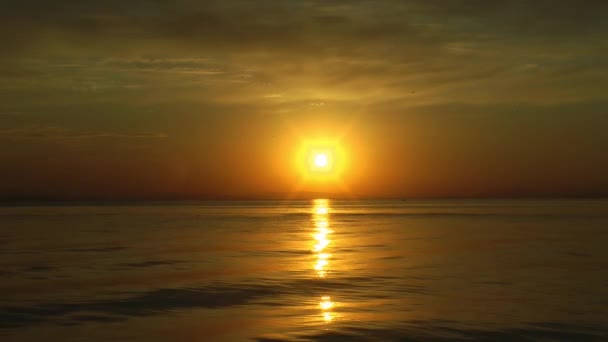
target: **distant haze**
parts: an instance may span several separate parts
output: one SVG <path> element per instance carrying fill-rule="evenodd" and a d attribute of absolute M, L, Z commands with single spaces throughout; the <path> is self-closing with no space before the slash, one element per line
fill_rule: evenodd
<path fill-rule="evenodd" d="M 184 1 L 14 1 L 3 1 L 0 23 L 0 199 L 135 199 L 304 198 L 321 194 L 330 197 L 369 198 L 608 196 L 608 1 L 488 1 L 472 0 L 348 1 L 344 0 Z M 294 164 L 299 146 L 305 139 L 338 139 L 348 155 L 348 165 L 338 181 L 303 182 Z"/>

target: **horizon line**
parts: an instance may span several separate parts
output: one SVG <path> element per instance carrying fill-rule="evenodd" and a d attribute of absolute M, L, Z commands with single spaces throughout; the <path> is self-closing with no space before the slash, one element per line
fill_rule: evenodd
<path fill-rule="evenodd" d="M 324 199 L 342 201 L 445 201 L 497 200 L 525 200 L 529 201 L 538 200 L 608 200 L 608 195 L 570 195 L 548 196 L 478 196 L 447 196 L 405 197 L 383 197 L 379 196 L 355 197 L 340 197 L 319 195 L 319 196 L 282 198 L 276 197 L 250 197 L 242 196 L 228 197 L 188 198 L 36 198 L 32 197 L 26 198 L 0 198 L 0 206 L 8 206 L 34 204 L 52 204 L 75 203 L 142 203 L 146 202 L 150 203 L 171 202 L 251 202 L 274 201 L 278 202 L 301 201 L 309 201 L 317 199 Z"/>

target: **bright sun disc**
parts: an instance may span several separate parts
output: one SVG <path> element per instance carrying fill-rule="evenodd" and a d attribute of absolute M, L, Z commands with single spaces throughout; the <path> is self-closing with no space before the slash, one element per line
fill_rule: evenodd
<path fill-rule="evenodd" d="M 323 153 L 319 153 L 315 155 L 314 160 L 314 165 L 320 168 L 324 168 L 328 167 L 329 163 L 327 154 Z"/>
<path fill-rule="evenodd" d="M 309 157 L 309 169 L 314 172 L 319 172 L 326 173 L 332 171 L 334 162 L 334 158 L 330 151 L 324 150 L 320 150 L 322 151 L 316 150 L 318 151 L 311 151 Z"/>
<path fill-rule="evenodd" d="M 339 181 L 347 166 L 347 160 L 344 148 L 342 146 L 340 141 L 325 140 L 313 140 L 309 141 L 303 141 L 296 155 L 297 165 L 298 170 L 302 176 L 302 180 L 306 182 L 310 181 L 315 182 L 328 182 Z"/>

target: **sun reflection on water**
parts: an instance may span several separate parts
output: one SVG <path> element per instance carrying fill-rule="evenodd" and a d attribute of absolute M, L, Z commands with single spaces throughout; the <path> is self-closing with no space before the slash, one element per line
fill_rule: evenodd
<path fill-rule="evenodd" d="M 318 278 L 326 278 L 328 275 L 328 270 L 330 262 L 331 254 L 326 251 L 331 242 L 329 235 L 333 232 L 329 227 L 329 200 L 325 199 L 318 199 L 313 201 L 313 221 L 315 224 L 315 232 L 313 233 L 314 243 L 312 250 L 315 253 L 316 257 L 313 267 Z M 323 295 L 319 304 L 319 308 L 321 309 L 323 321 L 328 322 L 332 321 L 334 317 L 332 310 L 335 305 L 330 296 Z"/>

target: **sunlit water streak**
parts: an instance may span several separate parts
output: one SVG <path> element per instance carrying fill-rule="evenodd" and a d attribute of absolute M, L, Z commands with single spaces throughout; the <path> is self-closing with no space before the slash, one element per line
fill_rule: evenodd
<path fill-rule="evenodd" d="M 318 199 L 313 202 L 313 221 L 315 225 L 315 232 L 313 235 L 315 243 L 313 250 L 316 254 L 316 260 L 313 268 L 315 270 L 318 277 L 323 279 L 328 278 L 330 254 L 326 252 L 331 242 L 329 235 L 333 232 L 329 227 L 329 201 L 326 199 Z M 322 317 L 325 322 L 330 323 L 334 318 L 333 309 L 335 304 L 329 295 L 322 295 L 319 305 L 322 312 Z"/>
<path fill-rule="evenodd" d="M 283 202 L 205 202 L 150 204 L 0 207 L 0 341 L 78 340 L 97 341 L 118 340 L 233 341 L 250 340 L 371 341 L 467 339 L 472 340 L 607 340 L 608 318 L 608 201 L 450 201 L 366 202 L 318 200 Z"/>

